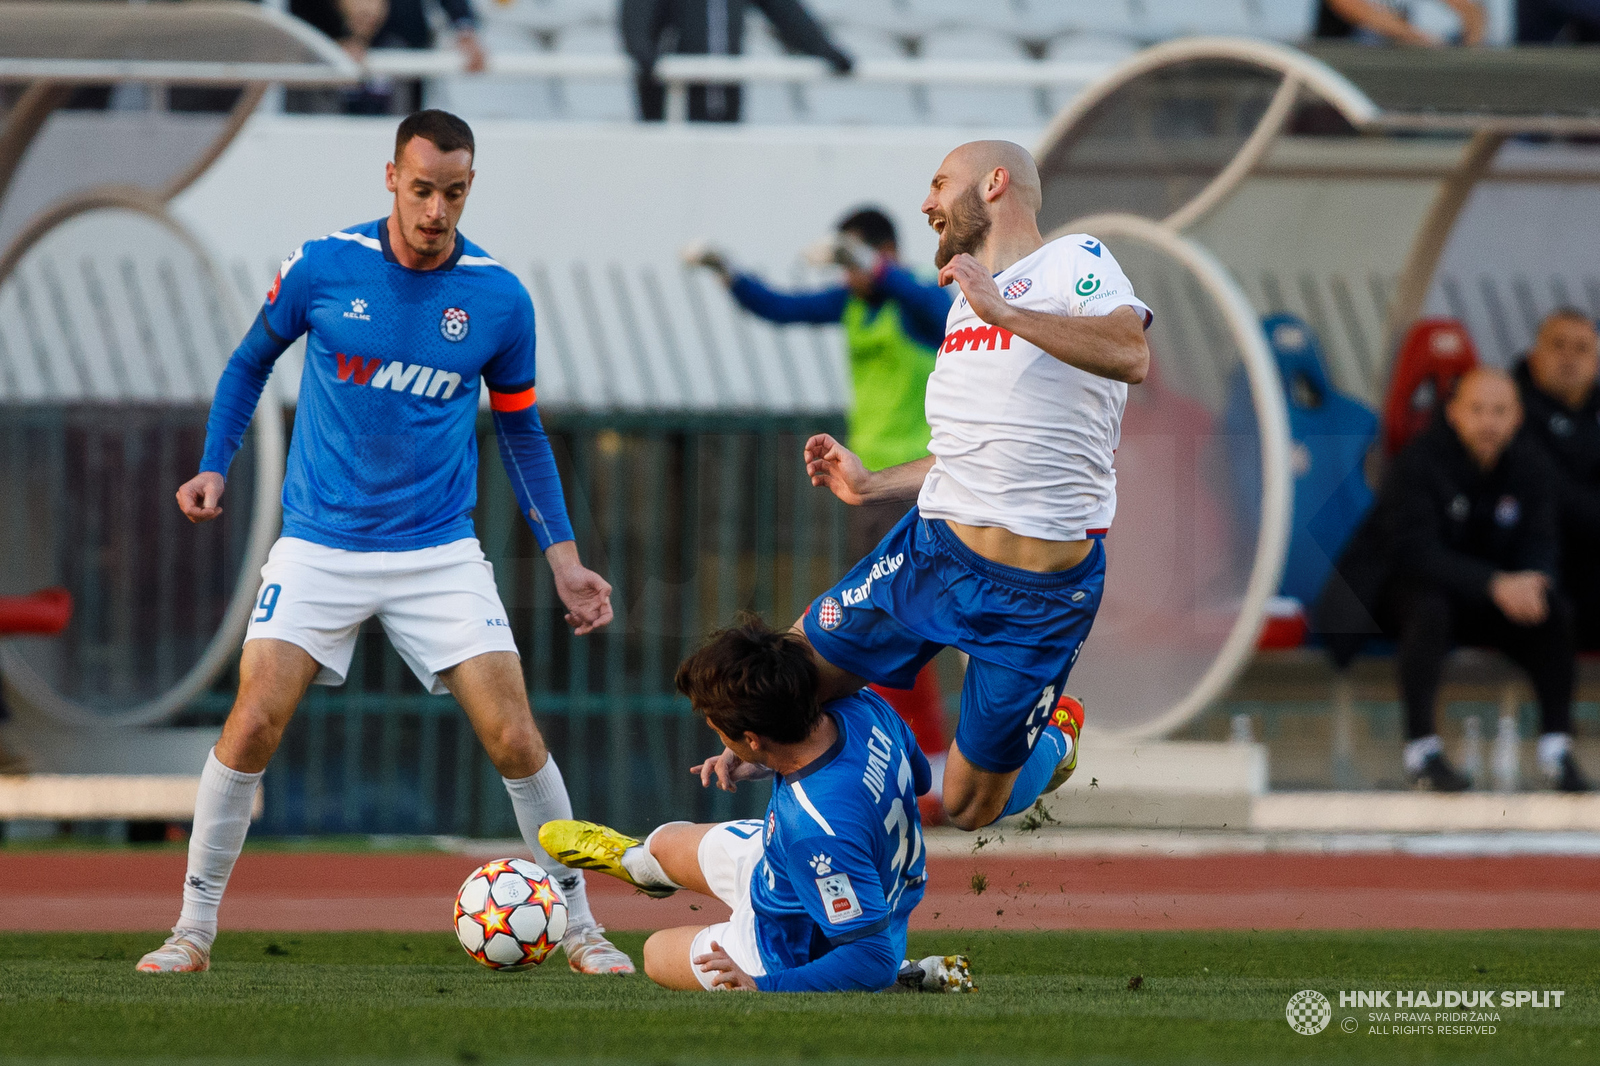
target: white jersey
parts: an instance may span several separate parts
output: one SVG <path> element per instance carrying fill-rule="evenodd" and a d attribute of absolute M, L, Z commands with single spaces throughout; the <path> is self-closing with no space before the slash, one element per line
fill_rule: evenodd
<path fill-rule="evenodd" d="M 1116 508 L 1114 460 L 1127 393 L 1126 385 L 1065 364 L 1019 336 L 980 320 L 962 296 L 952 305 L 935 369 L 927 384 L 926 415 L 932 434 L 929 451 L 937 458 L 921 489 L 918 505 L 921 516 L 972 525 L 1002 527 L 1020 535 L 1055 541 L 1077 540 L 1109 529 Z M 1122 306 L 1134 307 L 1150 322 L 1150 314 L 1107 247 L 1084 233 L 1055 239 L 994 277 L 1004 297 L 1021 308 L 1065 316 L 1103 316 Z"/>

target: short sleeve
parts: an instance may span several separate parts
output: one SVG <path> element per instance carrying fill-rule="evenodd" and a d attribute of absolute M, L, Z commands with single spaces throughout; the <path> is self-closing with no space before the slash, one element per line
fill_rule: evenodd
<path fill-rule="evenodd" d="M 784 859 L 787 874 L 801 903 L 832 944 L 837 945 L 867 936 L 886 927 L 891 917 L 883 892 L 876 863 L 869 850 L 843 837 L 820 836 L 784 845 Z"/>
<path fill-rule="evenodd" d="M 1135 294 L 1131 283 L 1109 249 L 1096 238 L 1085 234 L 1062 239 L 1071 245 L 1070 253 L 1062 258 L 1063 271 L 1059 283 L 1067 301 L 1067 314 L 1074 316 L 1104 316 L 1119 307 L 1129 306 L 1140 312 L 1147 329 L 1153 318 L 1150 309 Z"/>
<path fill-rule="evenodd" d="M 523 395 L 534 389 L 536 373 L 536 331 L 533 305 L 527 291 L 518 283 L 514 296 L 514 305 L 508 314 L 502 347 L 486 362 L 482 373 L 484 381 L 492 393 Z"/>
<path fill-rule="evenodd" d="M 287 343 L 299 337 L 308 330 L 311 298 L 311 269 L 307 264 L 307 245 L 302 245 L 281 263 L 266 297 L 262 310 L 264 320 L 271 333 Z"/>

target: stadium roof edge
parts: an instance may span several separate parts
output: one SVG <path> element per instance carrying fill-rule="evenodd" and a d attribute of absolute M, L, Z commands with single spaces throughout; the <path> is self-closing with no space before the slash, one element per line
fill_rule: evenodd
<path fill-rule="evenodd" d="M 275 9 L 242 0 L 204 0 L 167 4 L 76 3 L 0 0 L 6 31 L 0 38 L 0 82 L 50 82 L 83 83 L 140 80 L 197 84 L 239 84 L 251 82 L 275 82 L 292 85 L 344 85 L 360 80 L 360 67 L 331 40 L 302 21 Z"/>

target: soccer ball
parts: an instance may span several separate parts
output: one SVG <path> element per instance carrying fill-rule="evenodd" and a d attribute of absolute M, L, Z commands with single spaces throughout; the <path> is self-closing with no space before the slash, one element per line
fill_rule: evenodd
<path fill-rule="evenodd" d="M 470 956 L 489 968 L 504 971 L 526 970 L 543 962 L 560 942 L 567 928 L 568 910 L 563 895 L 547 873 L 531 860 L 499 859 L 481 866 L 466 879 L 459 892 L 454 907 L 454 922 L 459 941 Z"/>

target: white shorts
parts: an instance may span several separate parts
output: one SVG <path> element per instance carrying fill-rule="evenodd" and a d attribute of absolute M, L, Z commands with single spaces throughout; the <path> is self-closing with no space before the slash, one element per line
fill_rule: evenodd
<path fill-rule="evenodd" d="M 328 547 L 286 536 L 275 543 L 261 572 L 262 583 L 244 640 L 271 638 L 299 645 L 322 666 L 313 683 L 337 686 L 345 682 L 361 623 L 377 615 L 397 651 L 429 693 L 447 694 L 436 673 L 487 651 L 517 651 L 492 572 L 475 537 L 438 546 L 404 552 L 364 552 Z"/>
<path fill-rule="evenodd" d="M 739 966 L 751 977 L 765 975 L 755 931 L 755 916 L 750 897 L 750 884 L 764 853 L 761 819 L 719 823 L 706 833 L 699 846 L 698 859 L 702 874 L 712 892 L 733 910 L 729 920 L 703 929 L 693 940 L 689 952 L 691 968 L 704 988 L 713 990 L 712 973 L 702 972 L 693 962 L 695 957 L 709 952 L 712 941 L 716 941 Z"/>

